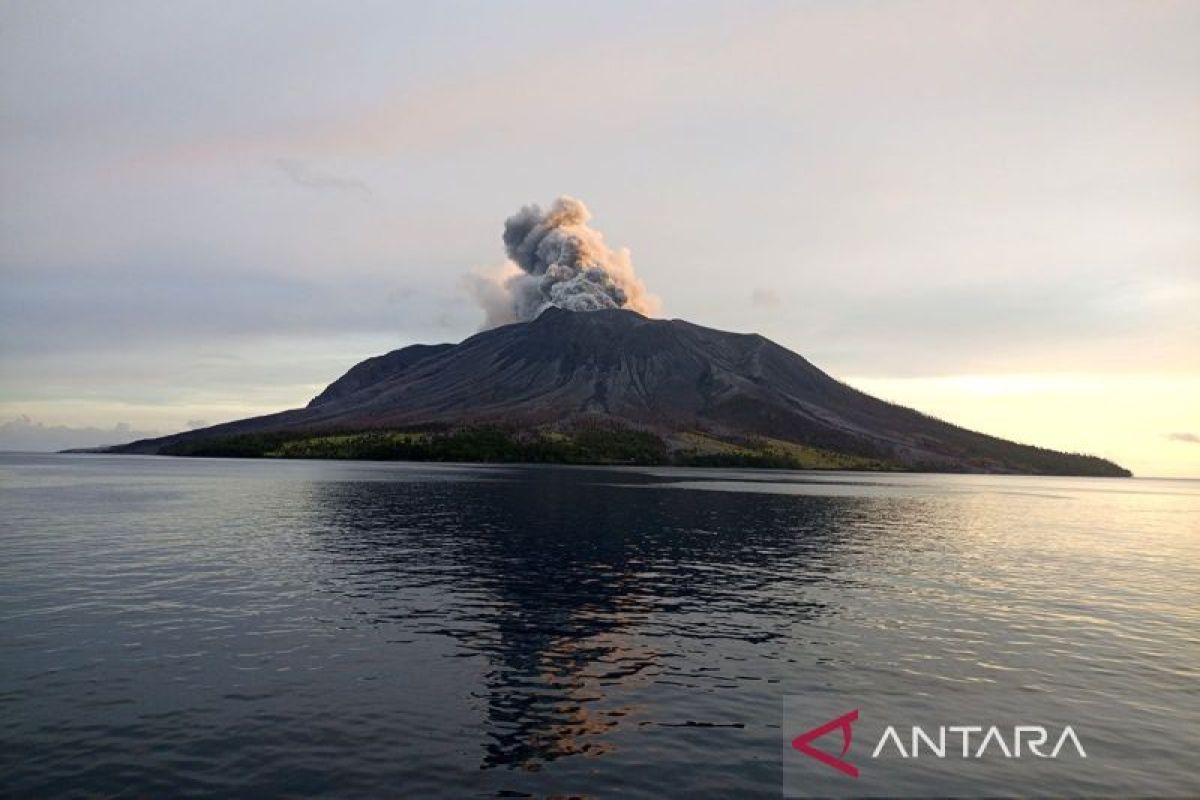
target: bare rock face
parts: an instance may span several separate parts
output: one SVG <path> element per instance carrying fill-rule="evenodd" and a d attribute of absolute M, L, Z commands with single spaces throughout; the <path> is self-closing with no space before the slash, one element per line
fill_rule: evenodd
<path fill-rule="evenodd" d="M 314 408 L 339 400 L 367 387 L 378 384 L 400 373 L 420 360 L 452 348 L 453 344 L 440 344 L 438 345 L 415 345 L 391 352 L 382 356 L 370 358 L 358 364 L 329 386 L 312 400 L 307 407 Z"/>
<path fill-rule="evenodd" d="M 701 431 L 715 436 L 766 437 L 844 453 L 880 458 L 915 469 L 1043 474 L 1128 475 L 1125 470 L 1100 458 L 1054 452 L 969 431 L 869 396 L 831 378 L 802 357 L 758 335 L 728 333 L 677 320 L 653 320 L 624 309 L 578 312 L 550 308 L 536 319 L 483 332 L 454 345 L 415 345 L 361 362 L 328 387 L 304 408 L 122 446 L 121 452 L 154 452 L 186 440 L 248 433 L 345 431 L 498 425 L 519 429 L 571 424 L 572 420 L 598 418 L 667 435 Z"/>

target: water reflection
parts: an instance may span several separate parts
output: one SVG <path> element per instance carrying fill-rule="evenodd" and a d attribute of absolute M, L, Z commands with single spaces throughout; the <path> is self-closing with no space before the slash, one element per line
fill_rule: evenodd
<path fill-rule="evenodd" d="M 448 481 L 441 483 L 317 483 L 309 493 L 317 547 L 341 565 L 323 588 L 351 600 L 360 623 L 395 626 L 407 633 L 449 637 L 459 655 L 486 659 L 488 666 L 475 695 L 483 702 L 487 739 L 481 767 L 519 767 L 530 770 L 567 755 L 602 755 L 614 745 L 605 735 L 626 722 L 655 724 L 638 713 L 637 689 L 649 682 L 695 688 L 705 676 L 679 666 L 690 654 L 718 644 L 726 654 L 744 648 L 745 658 L 784 661 L 783 646 L 794 626 L 837 611 L 805 588 L 833 580 L 840 556 L 851 543 L 844 520 L 862 500 L 678 491 L 647 493 L 611 484 L 612 472 L 524 469 L 517 480 Z M 721 724 L 689 719 L 683 724 Z"/>
<path fill-rule="evenodd" d="M 231 794 L 262 796 L 738 796 L 777 795 L 782 781 L 780 698 L 832 691 L 870 708 L 899 699 L 949 720 L 980 719 L 979 687 L 1031 720 L 1065 701 L 1090 747 L 1118 746 L 1124 759 L 1094 758 L 1051 782 L 977 783 L 970 790 L 997 795 L 1199 796 L 1188 757 L 1195 752 L 1198 618 L 1194 587 L 1200 583 L 1200 483 L 993 477 L 815 475 L 684 470 L 551 470 L 434 465 L 16 456 L 0 459 L 0 637 L 5 647 L 0 679 L 0 774 L 14 796 Z M 919 795 L 955 794 L 947 785 L 916 777 L 906 788 Z M 814 784 L 811 794 L 836 794 L 845 787 Z M 878 795 L 904 791 L 889 780 Z"/>

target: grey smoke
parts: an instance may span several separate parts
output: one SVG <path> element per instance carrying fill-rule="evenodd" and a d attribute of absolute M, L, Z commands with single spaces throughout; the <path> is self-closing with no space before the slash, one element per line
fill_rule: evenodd
<path fill-rule="evenodd" d="M 538 205 L 527 205 L 506 220 L 503 237 L 507 255 L 517 269 L 496 278 L 471 275 L 469 288 L 486 313 L 485 328 L 512 322 L 533 320 L 550 305 L 575 311 L 589 311 L 612 308 L 627 308 L 650 315 L 658 312 L 658 302 L 635 275 L 627 248 L 612 250 L 605 244 L 601 233 L 587 225 L 591 213 L 581 201 L 564 195 L 559 197 L 545 212 Z"/>
<path fill-rule="evenodd" d="M 1167 438 L 1172 441 L 1194 444 L 1200 444 L 1200 435 L 1189 432 L 1175 432 L 1167 435 Z"/>

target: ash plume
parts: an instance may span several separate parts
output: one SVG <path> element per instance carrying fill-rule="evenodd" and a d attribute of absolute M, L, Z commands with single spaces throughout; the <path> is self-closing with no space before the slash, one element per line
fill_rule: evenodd
<path fill-rule="evenodd" d="M 635 275 L 627 248 L 612 250 L 604 243 L 602 234 L 587 225 L 591 215 L 582 201 L 563 195 L 544 211 L 538 205 L 527 205 L 505 221 L 503 239 L 510 263 L 505 272 L 495 276 L 471 276 L 469 289 L 485 311 L 484 329 L 513 322 L 533 320 L 550 305 L 575 311 L 589 311 L 610 308 L 627 308 L 649 315 L 657 314 L 659 302 Z"/>

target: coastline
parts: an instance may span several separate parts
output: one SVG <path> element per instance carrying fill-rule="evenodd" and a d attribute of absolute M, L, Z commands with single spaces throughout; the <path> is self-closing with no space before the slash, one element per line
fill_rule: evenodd
<path fill-rule="evenodd" d="M 1011 464 L 987 459 L 931 461 L 913 464 L 871 455 L 838 452 L 765 437 L 721 439 L 706 433 L 689 433 L 661 436 L 653 432 L 624 429 L 594 429 L 568 432 L 540 430 L 530 431 L 489 428 L 442 431 L 369 431 L 332 433 L 284 432 L 184 439 L 159 445 L 159 439 L 107 447 L 62 451 L 117 454 L 154 454 L 167 456 L 301 460 L 310 459 L 377 462 L 400 461 L 419 463 L 506 464 L 550 464 L 588 466 L 666 466 L 734 469 L 761 469 L 892 473 L 1033 475 L 1089 477 L 1132 477 L 1132 472 L 1101 459 L 1033 449 L 1035 455 L 1047 454 L 1041 465 L 1031 461 L 1025 470 Z"/>

